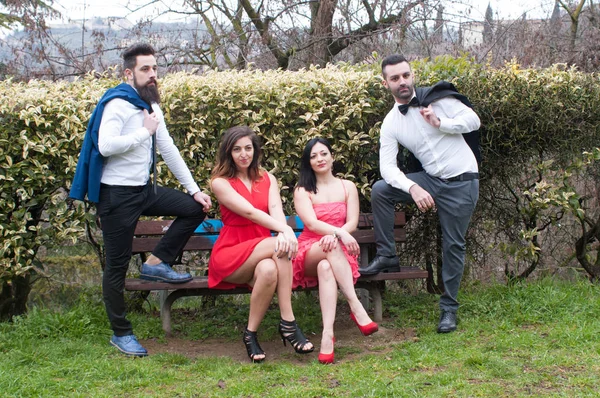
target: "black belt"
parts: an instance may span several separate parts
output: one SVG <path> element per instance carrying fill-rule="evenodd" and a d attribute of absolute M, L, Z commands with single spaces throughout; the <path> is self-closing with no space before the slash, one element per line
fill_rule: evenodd
<path fill-rule="evenodd" d="M 147 185 L 137 186 L 112 185 L 101 183 L 101 188 L 108 189 L 116 189 L 127 192 L 132 192 L 137 193 L 141 192 L 145 189 Z"/>
<path fill-rule="evenodd" d="M 467 173 L 460 174 L 460 175 L 445 179 L 440 178 L 440 180 L 446 182 L 467 181 L 479 179 L 479 173 L 473 172 L 465 172 Z"/>

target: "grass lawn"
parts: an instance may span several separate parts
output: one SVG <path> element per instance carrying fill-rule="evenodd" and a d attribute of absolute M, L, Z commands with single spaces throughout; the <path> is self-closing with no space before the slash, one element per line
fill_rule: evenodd
<path fill-rule="evenodd" d="M 384 298 L 384 320 L 381 331 L 367 338 L 361 336 L 355 326 L 347 321 L 347 304 L 340 302 L 336 326 L 336 364 L 325 366 L 318 363 L 317 356 L 320 340 L 320 314 L 317 300 L 312 295 L 296 294 L 294 306 L 298 322 L 316 345 L 315 353 L 302 356 L 294 354 L 290 347 L 282 347 L 277 332 L 278 312 L 275 306 L 268 314 L 259 332 L 259 338 L 268 356 L 266 363 L 250 364 L 240 338 L 248 312 L 247 296 L 220 297 L 213 308 L 201 308 L 200 299 L 181 300 L 174 317 L 175 339 L 165 339 L 153 302 L 146 313 L 130 314 L 135 333 L 150 350 L 151 356 L 139 359 L 124 357 L 108 344 L 110 333 L 98 289 L 82 291 L 80 301 L 71 308 L 59 311 L 35 308 L 25 317 L 0 325 L 0 397 L 58 397 L 62 396 L 99 397 L 363 397 L 509 397 L 532 396 L 572 397 L 600 397 L 600 287 L 584 282 L 566 282 L 548 278 L 540 281 L 509 286 L 469 287 L 462 290 L 458 332 L 444 335 L 435 333 L 438 318 L 437 297 L 425 293 L 410 297 L 394 286 Z"/>

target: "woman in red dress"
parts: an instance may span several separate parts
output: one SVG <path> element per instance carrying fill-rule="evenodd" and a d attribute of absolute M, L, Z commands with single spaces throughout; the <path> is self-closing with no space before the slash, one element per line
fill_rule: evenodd
<path fill-rule="evenodd" d="M 356 240 L 351 234 L 357 227 L 359 215 L 359 202 L 357 188 L 353 182 L 336 178 L 333 174 L 333 163 L 332 148 L 326 139 L 318 137 L 310 140 L 303 151 L 299 180 L 294 193 L 295 208 L 305 227 L 298 240 L 298 254 L 294 260 L 293 285 L 307 287 L 319 285 L 319 296 L 322 313 L 323 329 L 319 361 L 325 364 L 334 362 L 334 335 L 333 328 L 336 312 L 338 285 L 350 305 L 351 317 L 365 336 L 378 331 L 378 324 L 372 321 L 359 300 L 353 287 L 360 275 L 356 258 L 361 251 Z"/>
<path fill-rule="evenodd" d="M 211 188 L 219 203 L 224 226 L 213 248 L 209 261 L 209 288 L 227 289 L 242 285 L 252 288 L 248 323 L 242 339 L 252 362 L 264 361 L 265 354 L 258 342 L 256 333 L 276 290 L 281 316 L 279 330 L 284 346 L 288 340 L 296 352 L 302 354 L 311 352 L 315 349 L 296 324 L 291 304 L 292 272 L 291 261 L 297 253 L 297 240 L 293 230 L 287 225 L 276 178 L 260 166 L 261 151 L 259 137 L 248 126 L 236 126 L 227 130 L 221 138 L 217 161 L 212 173 Z M 278 232 L 277 236 L 272 236 L 271 231 Z"/>

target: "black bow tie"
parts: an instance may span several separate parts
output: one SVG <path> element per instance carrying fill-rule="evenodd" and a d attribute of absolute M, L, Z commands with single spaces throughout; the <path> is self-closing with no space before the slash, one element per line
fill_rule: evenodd
<path fill-rule="evenodd" d="M 399 111 L 405 116 L 408 111 L 409 107 L 413 106 L 416 107 L 420 106 L 419 102 L 416 97 L 413 97 L 409 103 L 407 104 L 402 104 L 398 105 Z"/>

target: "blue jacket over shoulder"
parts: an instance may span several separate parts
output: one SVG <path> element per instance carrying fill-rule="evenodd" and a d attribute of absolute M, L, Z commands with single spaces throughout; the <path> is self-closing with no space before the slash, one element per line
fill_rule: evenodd
<path fill-rule="evenodd" d="M 119 98 L 127 101 L 141 109 L 147 109 L 151 114 L 152 110 L 149 104 L 142 100 L 137 92 L 133 87 L 126 83 L 122 83 L 117 86 L 108 90 L 103 96 L 94 110 L 88 124 L 71 189 L 69 195 L 72 199 L 84 200 L 86 195 L 89 201 L 97 203 L 99 201 L 100 183 L 104 161 L 104 157 L 99 153 L 98 140 L 99 130 L 105 105 L 110 101 L 114 99 Z"/>

